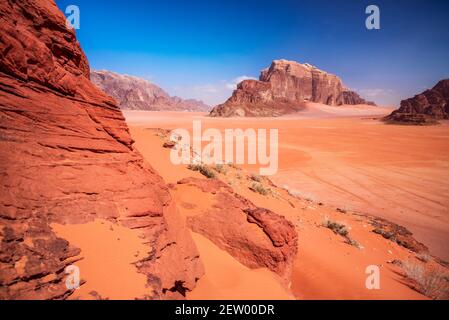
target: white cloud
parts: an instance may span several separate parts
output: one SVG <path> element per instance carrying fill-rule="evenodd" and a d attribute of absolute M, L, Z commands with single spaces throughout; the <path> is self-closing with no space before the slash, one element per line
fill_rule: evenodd
<path fill-rule="evenodd" d="M 251 79 L 256 79 L 245 75 L 243 75 L 230 80 L 222 80 L 218 82 L 214 83 L 198 84 L 194 85 L 178 86 L 171 87 L 171 91 L 168 87 L 170 95 L 175 95 L 185 99 L 190 98 L 199 99 L 212 106 L 225 102 L 231 95 L 233 90 L 235 90 L 238 83 L 244 80 Z"/>
<path fill-rule="evenodd" d="M 201 93 L 215 93 L 219 92 L 219 88 L 215 85 L 211 84 L 207 84 L 203 85 L 197 85 L 192 87 L 193 91 Z"/>
<path fill-rule="evenodd" d="M 237 77 L 232 80 L 231 82 L 227 83 L 226 84 L 226 88 L 228 88 L 230 90 L 234 90 L 237 88 L 237 84 L 244 80 L 250 80 L 248 79 L 256 80 L 256 78 L 247 76 L 246 75 L 242 75 L 242 76 Z"/>
<path fill-rule="evenodd" d="M 393 92 L 393 90 L 389 89 L 373 88 L 371 89 L 356 89 L 357 92 L 363 96 L 370 98 L 383 97 L 391 95 Z"/>

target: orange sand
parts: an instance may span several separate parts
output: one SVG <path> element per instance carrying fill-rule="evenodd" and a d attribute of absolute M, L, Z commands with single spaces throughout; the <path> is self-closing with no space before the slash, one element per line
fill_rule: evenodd
<path fill-rule="evenodd" d="M 95 291 L 100 298 L 115 299 L 129 299 L 142 298 L 152 290 L 146 286 L 147 281 L 146 276 L 138 272 L 133 263 L 145 257 L 150 248 L 143 244 L 137 231 L 106 221 L 96 220 L 90 223 L 71 225 L 52 224 L 52 228 L 59 236 L 66 239 L 73 245 L 81 249 L 81 255 L 83 259 L 74 264 L 80 269 L 80 278 L 87 282 L 79 287 L 70 298 L 92 299 L 96 297 L 90 293 Z"/>
<path fill-rule="evenodd" d="M 294 298 L 280 283 L 280 281 L 275 274 L 266 269 L 260 269 L 252 270 L 244 266 L 227 253 L 223 251 L 216 246 L 208 239 L 198 234 L 192 232 L 193 238 L 200 253 L 201 258 L 205 268 L 205 276 L 202 277 L 194 291 L 188 294 L 188 299 L 204 299 L 208 300 L 221 299 L 228 299 L 245 300 L 249 299 L 264 300 L 289 300 Z"/>
<path fill-rule="evenodd" d="M 354 117 L 351 110 L 349 116 L 344 111 L 341 118 L 309 119 L 294 117 L 259 119 L 216 119 L 206 117 L 202 114 L 167 112 L 125 112 L 137 148 L 144 157 L 167 182 L 174 183 L 184 177 L 193 176 L 202 177 L 199 173 L 188 170 L 185 166 L 173 166 L 169 160 L 170 150 L 162 148 L 162 141 L 151 128 L 182 128 L 191 129 L 192 119 L 202 119 L 203 128 L 280 128 L 280 169 L 274 180 L 278 183 L 296 187 L 301 194 L 308 193 L 316 199 L 326 203 L 337 202 L 339 207 L 350 207 L 352 194 L 366 198 L 360 211 L 368 212 L 369 202 L 386 210 L 375 212 L 394 221 L 398 216 L 393 208 L 389 210 L 389 197 L 402 202 L 413 201 L 417 206 L 420 202 L 394 188 L 385 191 L 385 195 L 374 200 L 366 195 L 364 185 L 379 181 L 372 172 L 378 173 L 391 182 L 420 193 L 437 194 L 448 185 L 442 177 L 447 176 L 448 150 L 447 124 L 437 127 L 408 127 L 388 126 L 369 118 Z M 260 206 L 279 212 L 295 224 L 299 235 L 299 252 L 294 265 L 291 289 L 296 298 L 305 299 L 423 299 L 427 298 L 408 287 L 397 266 L 388 263 L 397 258 L 403 261 L 417 259 L 409 251 L 371 232 L 364 220 L 355 216 L 338 213 L 330 206 L 319 206 L 315 203 L 302 200 L 292 202 L 281 195 L 277 198 L 263 196 L 249 190 L 247 186 L 226 174 L 222 179 L 231 179 L 234 190 Z M 188 293 L 188 298 L 229 299 L 254 298 L 267 299 L 284 299 L 290 297 L 289 289 L 281 286 L 276 275 L 266 270 L 250 270 L 202 236 L 192 232 L 207 274 L 201 279 L 193 292 Z M 430 230 L 445 230 L 433 237 L 432 232 L 420 234 L 422 239 L 435 251 L 444 245 L 448 230 L 447 223 L 448 214 L 443 212 L 427 220 L 425 210 L 408 210 L 408 219 L 403 224 L 418 233 L 413 227 L 421 225 Z M 209 195 L 187 185 L 170 190 L 182 216 L 200 214 L 214 203 Z M 308 181 L 296 180 L 296 175 L 312 169 L 319 173 L 326 168 L 328 175 L 325 180 L 333 177 L 342 169 L 368 173 L 353 176 L 360 183 L 355 185 L 338 184 L 339 188 L 352 190 L 335 198 L 331 188 L 322 178 Z M 362 245 L 361 249 L 345 244 L 343 238 L 320 226 L 325 215 L 349 225 L 351 237 Z M 402 167 L 403 172 L 410 174 L 418 163 L 427 166 L 427 170 L 420 171 L 422 181 L 434 180 L 425 189 L 419 184 L 407 183 L 391 175 L 387 165 Z M 365 268 L 369 265 L 378 265 L 381 270 L 381 290 L 368 290 L 365 286 Z M 429 172 L 438 171 L 441 177 L 439 181 Z M 316 189 L 311 188 L 314 182 Z M 443 199 L 447 207 L 448 201 Z"/>
<path fill-rule="evenodd" d="M 330 107 L 312 104 L 304 114 L 280 118 L 235 118 L 231 119 L 217 118 L 210 118 L 200 113 L 156 112 L 133 111 L 124 113 L 137 141 L 136 147 L 144 153 L 159 139 L 148 133 L 144 141 L 135 135 L 135 128 L 185 128 L 191 130 L 193 119 L 201 120 L 203 129 L 210 128 L 279 128 L 279 171 L 271 179 L 280 186 L 288 187 L 291 191 L 303 197 L 349 209 L 386 218 L 410 229 L 417 239 L 428 246 L 432 253 L 449 261 L 449 252 L 446 246 L 449 240 L 449 122 L 438 126 L 427 126 L 423 127 L 387 125 L 373 118 L 373 107 L 367 107 L 366 117 L 361 106 L 349 107 L 338 115 L 322 112 Z M 175 182 L 184 169 L 180 166 L 169 166 L 169 150 L 164 150 L 163 157 L 149 157 L 150 162 L 159 173 L 169 182 Z M 378 113 L 385 114 L 391 110 L 377 107 Z M 246 166 L 250 170 L 256 171 L 256 166 Z"/>

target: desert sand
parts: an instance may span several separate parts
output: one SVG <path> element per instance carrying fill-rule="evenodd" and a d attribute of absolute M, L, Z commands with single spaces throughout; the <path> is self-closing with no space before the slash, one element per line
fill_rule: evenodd
<path fill-rule="evenodd" d="M 449 141 L 448 124 L 432 127 L 411 127 L 386 125 L 378 119 L 392 110 L 366 106 L 343 107 L 337 114 L 326 106 L 311 104 L 304 113 L 280 118 L 241 118 L 225 119 L 209 118 L 204 113 L 147 112 L 138 111 L 124 112 L 136 147 L 167 183 L 176 184 L 180 179 L 191 176 L 204 178 L 197 172 L 190 171 L 184 165 L 174 166 L 169 160 L 170 149 L 162 148 L 162 142 L 155 129 L 191 128 L 193 119 L 201 120 L 204 128 L 279 128 L 279 172 L 269 179 L 290 192 L 277 191 L 277 197 L 263 196 L 249 190 L 247 182 L 241 180 L 241 173 L 220 174 L 220 178 L 230 184 L 236 192 L 260 206 L 280 213 L 294 223 L 299 235 L 299 252 L 294 264 L 291 283 L 283 286 L 277 275 L 265 269 L 248 269 L 203 236 L 191 231 L 206 271 L 195 289 L 187 294 L 189 299 L 205 298 L 214 299 L 218 298 L 239 299 L 244 298 L 277 299 L 293 298 L 304 299 L 422 299 L 426 297 L 413 290 L 391 261 L 398 259 L 404 261 L 417 259 L 412 252 L 371 232 L 363 215 L 368 214 L 386 218 L 409 228 L 418 240 L 427 245 L 432 253 L 442 258 L 448 258 L 448 253 L 444 246 L 448 242 L 449 219 L 447 191 L 449 172 Z M 172 188 L 170 191 L 183 217 L 204 212 L 215 203 L 210 195 L 190 189 Z M 346 224 L 361 248 L 350 246 L 330 230 L 321 226 L 324 216 Z M 367 290 L 365 286 L 365 268 L 373 263 L 382 269 L 381 290 Z M 244 165 L 243 172 L 253 172 L 257 167 Z M 354 214 L 345 214 L 350 209 Z M 298 201 L 290 195 L 298 196 Z"/>
<path fill-rule="evenodd" d="M 185 293 L 188 299 L 424 299 L 428 298 L 415 291 L 394 261 L 408 261 L 419 263 L 416 254 L 374 233 L 366 214 L 383 217 L 405 226 L 414 232 L 416 238 L 430 247 L 432 253 L 445 259 L 448 228 L 448 201 L 443 194 L 447 190 L 448 164 L 449 159 L 447 124 L 436 127 L 417 127 L 385 125 L 377 119 L 390 110 L 361 106 L 349 106 L 337 113 L 325 105 L 311 104 L 304 113 L 280 118 L 228 119 L 209 118 L 203 113 L 129 111 L 125 114 L 135 146 L 145 159 L 169 184 L 169 190 L 178 213 L 185 224 L 189 217 L 205 214 L 219 202 L 213 193 L 186 185 L 177 184 L 181 179 L 189 177 L 207 179 L 199 173 L 190 170 L 184 165 L 173 165 L 169 160 L 170 149 L 163 147 L 164 138 L 160 136 L 166 129 L 185 128 L 190 131 L 193 119 L 201 120 L 204 128 L 279 128 L 279 172 L 266 181 L 262 183 L 275 192 L 269 195 L 262 195 L 249 190 L 251 172 L 256 172 L 257 166 L 230 167 L 216 177 L 231 186 L 235 192 L 259 206 L 280 213 L 293 223 L 299 235 L 299 251 L 294 261 L 291 276 L 286 281 L 277 274 L 265 268 L 250 268 L 202 234 L 190 231 L 205 271 L 193 291 Z M 51 224 L 53 230 L 81 250 L 81 260 L 75 263 L 82 271 L 82 285 L 69 299 L 145 299 L 149 290 L 145 276 L 136 269 L 136 263 L 150 252 L 151 247 L 144 243 L 138 229 L 130 229 L 110 221 L 98 219 L 90 223 L 71 225 Z M 324 218 L 346 225 L 357 246 L 348 245 L 345 239 L 322 226 Z M 364 284 L 367 276 L 365 270 L 368 265 L 377 265 L 381 271 L 381 289 L 369 291 Z M 126 275 L 116 279 L 115 274 Z"/>
<path fill-rule="evenodd" d="M 433 253 L 449 261 L 449 252 L 445 244 L 449 242 L 449 200 L 447 193 L 449 186 L 449 124 L 427 127 L 386 125 L 376 119 L 374 112 L 386 114 L 392 110 L 368 106 L 366 114 L 361 106 L 347 107 L 345 111 L 335 115 L 335 108 L 317 104 L 313 104 L 308 111 L 294 116 L 280 118 L 232 119 L 211 119 L 201 114 L 130 112 L 125 112 L 128 123 L 132 126 L 144 126 L 170 129 L 179 128 L 191 129 L 193 119 L 200 119 L 204 128 L 279 128 L 279 169 L 277 174 L 271 178 L 277 185 L 287 187 L 293 192 L 306 198 L 386 218 L 410 229 L 418 240 L 427 245 Z M 166 174 L 152 163 L 168 182 L 176 182 L 176 173 L 171 169 Z M 145 148 L 138 140 L 139 148 Z M 334 113 L 326 112 L 330 109 Z"/>

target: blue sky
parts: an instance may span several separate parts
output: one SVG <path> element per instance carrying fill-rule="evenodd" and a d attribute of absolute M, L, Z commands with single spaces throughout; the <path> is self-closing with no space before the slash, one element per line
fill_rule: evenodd
<path fill-rule="evenodd" d="M 449 78 L 449 1 L 418 1 L 402 0 L 370 1 L 342 0 L 286 1 L 182 0 L 178 1 L 134 0 L 123 1 L 115 0 L 56 0 L 62 12 L 70 4 L 80 7 L 80 28 L 77 35 L 93 69 L 105 69 L 142 77 L 156 83 L 171 94 L 187 98 L 199 98 L 212 105 L 222 102 L 230 96 L 235 82 L 246 77 L 258 77 L 261 69 L 267 67 L 275 59 L 286 59 L 309 63 L 341 77 L 346 86 L 356 90 L 366 98 L 380 104 L 397 106 L 401 99 L 411 96 L 430 87 L 443 78 Z M 365 8 L 372 3 L 378 5 L 381 13 L 381 30 L 370 30 L 365 29 Z"/>

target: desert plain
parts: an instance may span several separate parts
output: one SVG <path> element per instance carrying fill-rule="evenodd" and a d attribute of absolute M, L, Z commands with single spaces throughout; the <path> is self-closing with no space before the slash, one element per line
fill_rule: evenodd
<path fill-rule="evenodd" d="M 446 245 L 449 239 L 449 200 L 447 196 L 449 185 L 449 125 L 446 121 L 437 126 L 412 126 L 388 125 L 379 120 L 392 109 L 367 106 L 345 106 L 338 109 L 318 104 L 309 104 L 305 111 L 294 115 L 275 118 L 211 118 L 204 113 L 123 111 L 136 147 L 155 170 L 171 185 L 183 178 L 198 174 L 187 169 L 185 165 L 173 165 L 169 159 L 170 150 L 162 148 L 162 142 L 154 130 L 192 129 L 192 120 L 200 120 L 204 129 L 215 128 L 222 130 L 229 128 L 277 128 L 279 132 L 279 168 L 277 173 L 268 178 L 278 187 L 310 204 L 306 209 L 308 214 L 299 213 L 277 200 L 261 196 L 232 181 L 233 189 L 259 205 L 281 212 L 288 218 L 297 216 L 299 227 L 299 251 L 293 270 L 291 291 L 280 285 L 276 275 L 266 270 L 251 270 L 241 264 L 202 235 L 191 232 L 207 271 L 197 287 L 187 298 L 270 299 L 301 298 L 310 299 L 384 299 L 425 298 L 404 284 L 399 273 L 387 268 L 387 261 L 407 253 L 388 247 L 371 232 L 367 232 L 365 222 L 358 226 L 349 222 L 354 218 L 338 218 L 351 225 L 351 233 L 358 235 L 357 241 L 363 245 L 362 250 L 354 249 L 340 241 L 319 224 L 326 214 L 327 205 L 337 211 L 384 218 L 408 228 L 417 240 L 429 247 L 431 254 L 447 260 L 449 255 Z M 204 211 L 213 204 L 213 200 L 200 192 L 177 187 L 171 191 L 184 217 Z M 382 280 L 383 290 L 366 291 L 364 265 L 375 262 L 389 270 Z M 257 165 L 242 165 L 244 172 L 257 172 Z M 309 213 L 311 228 L 306 227 Z"/>

